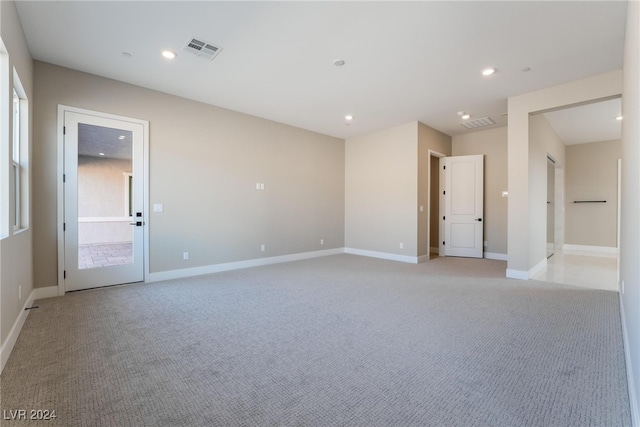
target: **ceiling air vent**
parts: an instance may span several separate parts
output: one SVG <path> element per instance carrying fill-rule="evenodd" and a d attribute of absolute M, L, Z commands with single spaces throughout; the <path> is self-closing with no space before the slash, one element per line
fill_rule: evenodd
<path fill-rule="evenodd" d="M 483 117 L 485 118 L 482 118 L 471 120 L 466 121 L 461 123 L 461 126 L 466 127 L 464 128 L 472 129 L 481 127 L 495 124 L 495 123 L 492 119 L 488 117 Z"/>
<path fill-rule="evenodd" d="M 205 59 L 211 60 L 223 49 L 220 47 L 212 44 L 195 38 L 191 38 L 187 43 L 184 48 L 184 50 Z"/>

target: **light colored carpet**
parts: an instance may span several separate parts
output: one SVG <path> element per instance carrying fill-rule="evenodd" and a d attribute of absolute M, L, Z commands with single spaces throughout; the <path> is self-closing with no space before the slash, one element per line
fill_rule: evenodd
<path fill-rule="evenodd" d="M 189 279 L 80 292 L 37 302 L 41 307 L 30 314 L 1 378 L 2 409 L 56 409 L 58 418 L 50 422 L 3 422 L 3 425 L 116 426 L 588 426 L 631 426 L 617 293 L 503 278 L 506 263 L 498 261 L 440 258 L 420 266 L 348 255 L 337 256 L 223 273 Z"/>

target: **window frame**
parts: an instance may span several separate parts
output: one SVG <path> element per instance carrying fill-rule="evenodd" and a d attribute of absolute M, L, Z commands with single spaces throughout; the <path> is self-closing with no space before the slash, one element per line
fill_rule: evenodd
<path fill-rule="evenodd" d="M 13 73 L 13 93 L 17 98 L 13 98 L 11 116 L 12 125 L 11 142 L 11 161 L 10 194 L 12 205 L 13 220 L 11 222 L 11 228 L 14 235 L 29 229 L 30 196 L 29 191 L 29 124 L 29 104 L 27 96 L 15 67 Z"/>
<path fill-rule="evenodd" d="M 21 226 L 21 207 L 22 203 L 21 196 L 21 176 L 20 147 L 21 143 L 20 128 L 20 98 L 17 93 L 16 89 L 14 84 L 13 90 L 12 103 L 12 111 L 11 160 L 11 165 L 13 181 L 12 187 L 13 219 L 12 227 L 14 232 L 20 230 Z"/>

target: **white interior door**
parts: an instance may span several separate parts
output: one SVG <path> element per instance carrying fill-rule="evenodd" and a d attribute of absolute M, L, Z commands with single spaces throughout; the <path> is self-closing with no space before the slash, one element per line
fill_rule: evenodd
<path fill-rule="evenodd" d="M 144 233 L 145 229 L 143 209 L 144 205 L 144 126 L 140 123 L 64 110 L 64 274 L 65 290 L 70 291 L 110 285 L 144 281 Z"/>
<path fill-rule="evenodd" d="M 443 220 L 444 236 L 442 240 L 441 251 L 446 256 L 451 256 L 483 258 L 483 155 L 471 155 L 440 158 L 440 166 L 443 177 L 441 184 L 444 205 Z"/>

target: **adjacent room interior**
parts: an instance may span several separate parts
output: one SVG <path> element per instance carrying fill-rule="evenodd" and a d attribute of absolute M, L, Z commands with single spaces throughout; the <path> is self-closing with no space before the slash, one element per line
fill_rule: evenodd
<path fill-rule="evenodd" d="M 638 2 L 51 2 L 1 1 L 0 6 L 0 340 L 1 404 L 6 425 L 30 425 L 46 419 L 55 425 L 545 425 L 640 426 L 640 147 L 640 7 Z M 33 419 L 19 409 L 37 409 Z"/>

